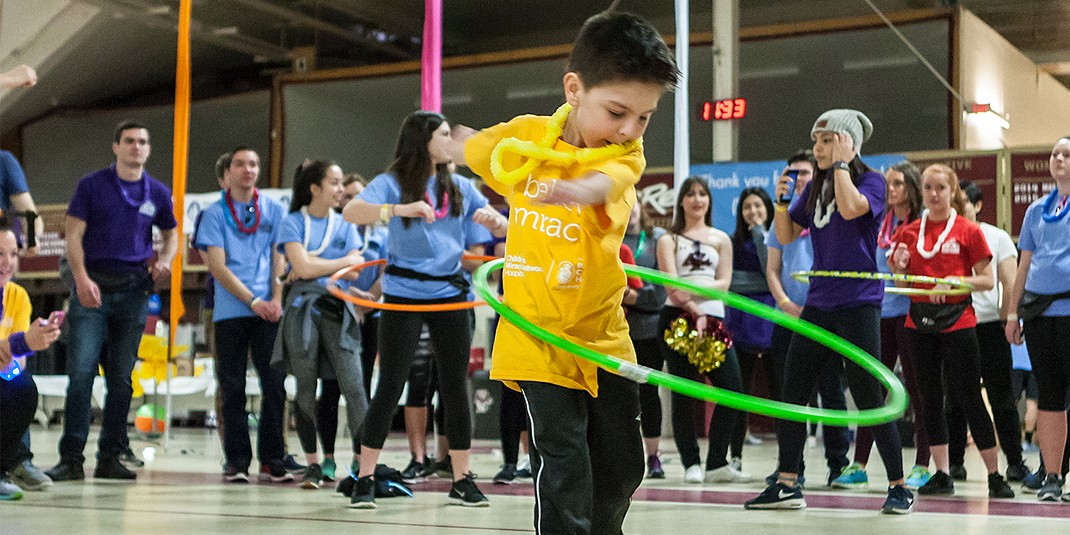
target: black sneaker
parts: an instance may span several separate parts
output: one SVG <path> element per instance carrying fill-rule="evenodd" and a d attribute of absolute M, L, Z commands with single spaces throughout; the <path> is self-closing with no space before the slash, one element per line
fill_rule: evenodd
<path fill-rule="evenodd" d="M 918 495 L 954 495 L 954 483 L 950 475 L 944 472 L 937 470 L 932 475 L 928 482 L 918 488 Z"/>
<path fill-rule="evenodd" d="M 436 462 L 434 457 L 429 455 L 425 455 L 424 468 L 425 477 L 429 479 L 438 478 L 437 470 Z"/>
<path fill-rule="evenodd" d="M 965 481 L 967 478 L 967 473 L 964 465 L 950 465 L 950 477 L 955 481 Z"/>
<path fill-rule="evenodd" d="M 435 461 L 435 472 L 438 477 L 452 479 L 453 473 L 451 457 L 448 454 L 444 459 Z"/>
<path fill-rule="evenodd" d="M 377 508 L 375 501 L 375 482 L 370 475 L 355 480 L 352 487 L 351 498 L 349 508 L 360 509 L 373 509 Z M 351 477 L 346 479 L 354 480 Z"/>
<path fill-rule="evenodd" d="M 475 482 L 473 475 L 470 473 L 465 475 L 462 479 L 454 481 L 448 495 L 449 503 L 469 507 L 488 507 L 490 504 L 486 496 L 480 491 Z"/>
<path fill-rule="evenodd" d="M 845 467 L 837 467 L 829 469 L 827 481 L 826 486 L 832 488 L 832 483 L 842 475 Z"/>
<path fill-rule="evenodd" d="M 319 489 L 323 482 L 323 476 L 321 464 L 311 463 L 306 469 L 303 475 L 300 487 L 304 489 Z"/>
<path fill-rule="evenodd" d="M 125 465 L 132 467 L 139 468 L 144 466 L 145 462 L 137 457 L 130 447 L 125 447 L 117 456 L 118 460 Z"/>
<path fill-rule="evenodd" d="M 435 474 L 433 467 L 429 472 L 425 458 L 425 462 L 420 462 L 413 458 L 412 458 L 408 466 L 401 472 L 402 480 L 406 483 L 410 484 L 426 482 L 428 478 L 429 474 Z"/>
<path fill-rule="evenodd" d="M 505 464 L 498 473 L 494 476 L 493 481 L 496 484 L 514 484 L 516 477 L 516 464 Z"/>
<path fill-rule="evenodd" d="M 276 460 L 265 463 L 261 462 L 260 470 L 258 476 L 258 480 L 262 482 L 267 482 L 280 483 L 294 481 L 294 477 L 292 473 L 287 470 L 283 460 Z"/>
<path fill-rule="evenodd" d="M 990 498 L 1013 498 L 1015 494 L 1008 484 L 1004 477 L 997 473 L 988 474 L 988 494 Z"/>
<path fill-rule="evenodd" d="M 356 480 L 354 474 L 339 480 L 338 484 L 335 491 L 349 499 L 352 495 Z"/>
<path fill-rule="evenodd" d="M 227 465 L 223 474 L 223 481 L 230 483 L 249 483 L 248 468 L 243 469 Z"/>
<path fill-rule="evenodd" d="M 303 474 L 308 466 L 300 464 L 292 454 L 286 454 L 281 461 L 284 469 L 292 474 Z"/>
<path fill-rule="evenodd" d="M 913 511 L 914 499 L 913 495 L 904 485 L 896 485 L 893 487 L 889 488 L 887 498 L 882 507 L 881 512 L 885 514 L 908 514 Z"/>
<path fill-rule="evenodd" d="M 1005 473 L 1007 482 L 1019 482 L 1024 481 L 1025 477 L 1029 475 L 1031 471 L 1027 465 L 1023 462 L 1016 465 L 1012 465 L 1008 467 Z"/>
<path fill-rule="evenodd" d="M 85 479 L 83 465 L 70 462 L 61 461 L 61 462 L 44 473 L 54 482 L 73 481 L 80 481 Z"/>
<path fill-rule="evenodd" d="M 800 486 L 790 487 L 778 481 L 768 487 L 758 496 L 744 503 L 745 509 L 802 509 L 806 507 L 806 503 Z"/>
<path fill-rule="evenodd" d="M 121 463 L 117 457 L 112 457 L 105 459 L 98 459 L 93 475 L 94 479 L 128 480 L 126 481 L 136 480 L 137 474 L 127 468 Z"/>
<path fill-rule="evenodd" d="M 1037 494 L 1039 501 L 1052 502 L 1056 502 L 1060 501 L 1063 493 L 1063 478 L 1057 474 L 1049 473 L 1046 477 L 1042 486 L 1039 490 Z"/>

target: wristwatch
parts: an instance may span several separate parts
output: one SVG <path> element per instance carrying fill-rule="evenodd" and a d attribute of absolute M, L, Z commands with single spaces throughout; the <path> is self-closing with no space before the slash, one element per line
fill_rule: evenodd
<path fill-rule="evenodd" d="M 836 169 L 841 169 L 849 172 L 850 168 L 848 163 L 844 161 L 837 161 L 832 164 L 832 168 L 835 170 Z"/>

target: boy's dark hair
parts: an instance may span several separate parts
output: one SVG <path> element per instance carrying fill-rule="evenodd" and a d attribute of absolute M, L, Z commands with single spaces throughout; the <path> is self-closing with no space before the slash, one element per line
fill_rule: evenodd
<path fill-rule="evenodd" d="M 353 183 L 358 182 L 362 185 L 366 186 L 368 182 L 366 178 L 362 175 L 356 172 L 353 172 L 346 175 L 343 182 L 343 186 L 347 186 Z"/>
<path fill-rule="evenodd" d="M 247 151 L 256 153 L 255 149 L 244 145 L 240 145 L 226 153 L 224 158 L 222 158 L 222 168 L 224 171 L 230 167 L 232 163 L 234 157 L 238 152 Z"/>
<path fill-rule="evenodd" d="M 963 180 L 960 183 L 960 188 L 964 193 L 971 204 L 976 204 L 983 201 L 983 194 L 981 188 L 971 181 Z"/>
<path fill-rule="evenodd" d="M 586 20 L 573 44 L 573 48 L 566 69 L 577 74 L 587 89 L 612 81 L 634 81 L 661 84 L 667 89 L 675 87 L 679 73 L 675 60 L 670 50 L 658 32 L 650 23 L 634 14 L 610 11 L 606 11 L 593 16 Z"/>
<path fill-rule="evenodd" d="M 113 141 L 118 144 L 121 140 L 122 132 L 129 129 L 145 129 L 148 133 L 148 128 L 137 122 L 130 120 L 124 120 L 117 125 L 113 134 Z"/>
<path fill-rule="evenodd" d="M 225 152 L 218 157 L 214 166 L 215 176 L 218 181 L 222 181 L 225 176 L 225 172 L 232 157 L 232 152 Z"/>
<path fill-rule="evenodd" d="M 817 161 L 811 149 L 804 149 L 796 152 L 789 157 L 786 162 L 789 166 L 797 162 L 809 162 L 811 165 L 813 170 L 817 171 Z"/>

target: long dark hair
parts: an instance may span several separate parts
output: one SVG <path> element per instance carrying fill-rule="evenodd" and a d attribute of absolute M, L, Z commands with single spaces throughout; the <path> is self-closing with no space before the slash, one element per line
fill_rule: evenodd
<path fill-rule="evenodd" d="M 293 185 L 290 212 L 297 212 L 303 207 L 309 205 L 312 199 L 311 185 L 315 184 L 321 184 L 322 180 L 325 178 L 330 167 L 337 165 L 334 161 L 317 160 L 302 164 L 296 171 Z"/>
<path fill-rule="evenodd" d="M 671 231 L 676 234 L 682 233 L 685 227 L 686 223 L 684 212 L 682 205 L 683 199 L 693 188 L 697 183 L 710 199 L 704 219 L 706 226 L 712 226 L 712 209 L 713 201 L 709 186 L 705 178 L 697 176 L 690 176 L 681 185 L 679 189 L 674 210 L 673 220 Z"/>
<path fill-rule="evenodd" d="M 755 187 L 743 189 L 738 198 L 736 214 L 736 227 L 732 238 L 735 247 L 750 240 L 750 231 L 743 215 L 743 205 L 748 196 L 755 195 L 759 197 L 767 210 L 766 220 L 763 224 L 767 231 L 772 220 L 773 206 L 771 199 L 767 192 L 763 189 Z"/>
<path fill-rule="evenodd" d="M 399 184 L 401 191 L 401 204 L 416 202 L 424 199 L 428 168 L 433 164 L 427 146 L 435 131 L 447 120 L 445 116 L 434 112 L 420 110 L 412 113 L 406 118 L 401 127 L 395 151 L 395 158 L 388 170 L 393 173 Z M 454 181 L 446 163 L 435 165 L 435 191 L 436 202 L 445 192 L 450 202 L 449 215 L 456 217 L 460 216 L 463 208 L 463 199 L 461 191 Z M 403 217 L 403 224 L 407 227 L 413 219 Z"/>
<path fill-rule="evenodd" d="M 815 167 L 813 180 L 811 181 L 809 194 L 807 200 L 806 208 L 809 214 L 814 213 L 825 182 L 832 179 L 834 168 L 830 168 L 822 170 Z M 858 155 L 856 155 L 848 164 L 852 182 L 856 187 L 859 183 L 862 175 L 868 172 L 877 172 L 862 162 Z M 830 188 L 830 194 L 823 199 L 820 199 L 824 206 L 831 202 L 835 195 L 834 188 Z"/>
<path fill-rule="evenodd" d="M 889 170 L 897 171 L 903 175 L 909 203 L 909 211 L 906 219 L 901 223 L 908 223 L 919 217 L 923 209 L 923 200 L 921 188 L 921 173 L 917 167 L 911 162 L 905 160 L 890 167 Z"/>

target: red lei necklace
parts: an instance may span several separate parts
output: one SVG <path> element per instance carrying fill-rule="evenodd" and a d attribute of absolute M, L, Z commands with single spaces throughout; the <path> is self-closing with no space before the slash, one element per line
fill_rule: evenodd
<path fill-rule="evenodd" d="M 252 208 L 255 213 L 255 218 L 252 226 L 245 226 L 242 221 L 238 216 L 230 190 L 225 190 L 224 199 L 229 210 L 230 215 L 234 221 L 237 228 L 240 232 L 247 234 L 252 234 L 256 232 L 261 220 L 261 213 L 258 201 L 259 196 L 258 192 L 254 187 L 252 199 Z"/>
<path fill-rule="evenodd" d="M 434 210 L 434 214 L 437 219 L 445 218 L 449 213 L 450 207 L 448 194 L 443 190 L 438 210 L 434 209 L 434 205 L 429 194 L 425 192 L 425 200 Z"/>

